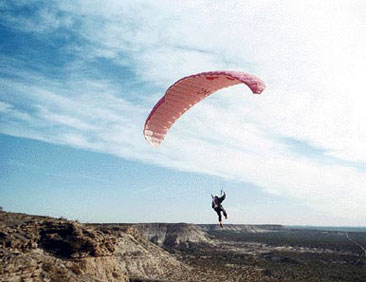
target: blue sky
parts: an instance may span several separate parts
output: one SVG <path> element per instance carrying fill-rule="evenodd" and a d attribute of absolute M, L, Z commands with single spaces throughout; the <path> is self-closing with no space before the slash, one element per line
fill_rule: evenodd
<path fill-rule="evenodd" d="M 216 217 L 212 215 L 210 207 L 210 194 L 218 192 L 223 185 L 229 193 L 228 204 L 233 211 L 232 215 L 234 222 L 265 223 L 263 215 L 270 216 L 267 211 L 275 209 L 277 214 L 271 217 L 272 222 L 278 222 L 289 216 L 285 214 L 290 210 L 296 215 L 303 206 L 301 202 L 289 204 L 287 200 L 280 197 L 274 197 L 262 192 L 256 187 L 248 183 L 224 180 L 216 177 L 192 173 L 180 172 L 175 170 L 133 162 L 109 155 L 81 150 L 76 150 L 68 147 L 50 144 L 32 140 L 1 135 L 0 142 L 3 159 L 0 184 L 2 188 L 2 204 L 7 210 L 37 214 L 44 214 L 58 217 L 63 216 L 89 222 L 154 222 L 158 221 L 173 222 L 192 222 L 199 223 L 216 222 Z M 242 218 L 236 215 L 234 211 L 239 211 L 242 217 L 244 210 L 246 215 Z"/>
<path fill-rule="evenodd" d="M 6 210 L 66 217 L 95 222 L 145 222 L 149 221 L 186 222 L 216 222 L 215 214 L 210 210 L 209 195 L 225 187 L 229 196 L 225 203 L 232 223 L 272 223 L 326 225 L 366 225 L 366 191 L 363 186 L 366 181 L 366 131 L 362 123 L 366 117 L 365 108 L 366 100 L 362 92 L 363 71 L 366 67 L 365 4 L 361 1 L 286 2 L 268 1 L 183 2 L 161 1 L 81 1 L 21 1 L 0 3 L 0 151 L 1 160 L 0 203 Z M 146 143 L 142 134 L 143 124 L 152 107 L 172 83 L 185 75 L 217 69 L 231 69 L 253 73 L 266 81 L 267 89 L 260 95 L 251 95 L 249 89 L 241 85 L 220 91 L 186 113 L 172 128 L 160 148 L 156 149 Z"/>

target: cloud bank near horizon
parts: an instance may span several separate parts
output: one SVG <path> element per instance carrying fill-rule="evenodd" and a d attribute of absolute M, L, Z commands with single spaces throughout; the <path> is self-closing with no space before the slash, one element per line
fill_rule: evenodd
<path fill-rule="evenodd" d="M 10 37 L 1 44 L 0 69 L 0 105 L 1 133 L 107 153 L 130 159 L 187 171 L 210 174 L 252 183 L 267 192 L 303 200 L 311 207 L 324 213 L 345 218 L 350 223 L 361 224 L 365 222 L 366 206 L 364 202 L 366 192 L 363 186 L 366 181 L 366 131 L 362 123 L 366 118 L 362 73 L 366 66 L 366 46 L 364 14 L 366 7 L 362 1 L 346 1 L 314 3 L 303 2 L 280 4 L 275 1 L 254 1 L 246 4 L 236 1 L 212 4 L 209 0 L 174 4 L 170 1 L 162 1 L 158 4 L 147 1 L 110 1 L 106 3 L 99 1 L 54 2 L 30 1 L 1 5 L 2 31 Z M 246 71 L 257 75 L 265 81 L 268 87 L 260 96 L 253 95 L 242 85 L 223 90 L 193 108 L 174 125 L 161 147 L 157 150 L 149 146 L 142 137 L 142 127 L 150 109 L 170 84 L 185 75 L 216 69 L 230 69 Z M 10 38 L 12 34 L 17 34 L 24 46 Z"/>

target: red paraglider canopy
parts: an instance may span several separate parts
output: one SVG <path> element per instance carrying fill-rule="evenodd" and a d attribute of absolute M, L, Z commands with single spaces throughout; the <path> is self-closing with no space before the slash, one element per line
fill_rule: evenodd
<path fill-rule="evenodd" d="M 227 87 L 242 83 L 246 84 L 254 94 L 259 94 L 265 89 L 265 84 L 258 78 L 253 75 L 242 72 L 232 71 L 212 71 L 210 72 L 205 72 L 185 77 L 179 80 L 169 87 L 164 95 L 153 108 L 145 122 L 144 131 L 145 139 L 153 146 L 158 147 L 165 137 L 168 131 L 174 122 L 189 109 L 194 105 L 218 90 Z"/>

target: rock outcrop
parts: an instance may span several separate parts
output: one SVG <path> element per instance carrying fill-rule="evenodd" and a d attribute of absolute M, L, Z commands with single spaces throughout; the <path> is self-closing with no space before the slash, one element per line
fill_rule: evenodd
<path fill-rule="evenodd" d="M 159 281 L 208 281 L 212 282 L 227 281 L 270 281 L 259 272 L 257 268 L 246 265 L 236 264 L 237 260 L 245 258 L 244 254 L 236 251 L 231 241 L 223 245 L 213 236 L 216 225 L 199 225 L 181 223 L 175 224 L 158 223 L 140 224 L 83 224 L 71 220 L 4 212 L 0 210 L 0 281 L 13 282 L 42 282 L 52 281 L 89 282 L 142 281 L 146 282 Z M 228 225 L 224 226 L 233 230 L 246 230 L 250 232 L 262 232 L 275 231 L 278 226 L 255 227 Z"/>
<path fill-rule="evenodd" d="M 119 263 L 114 254 L 117 241 L 115 237 L 85 226 L 77 222 L 51 218 L 0 212 L 0 281 L 7 281 L 129 281 L 127 272 Z"/>
<path fill-rule="evenodd" d="M 57 282 L 66 281 L 86 281 L 138 281 L 138 279 L 145 281 L 154 280 L 192 281 L 190 277 L 192 268 L 181 262 L 169 253 L 146 239 L 136 227 L 128 225 L 102 225 L 82 224 L 78 222 L 55 218 L 4 212 L 0 211 L 0 281 L 14 282 L 19 281 L 53 281 Z"/>
<path fill-rule="evenodd" d="M 128 273 L 132 278 L 143 277 L 146 279 L 159 279 L 180 281 L 187 280 L 187 274 L 193 269 L 185 264 L 179 261 L 169 253 L 150 241 L 146 240 L 145 236 L 141 234 L 140 230 L 133 225 L 117 224 L 107 225 L 95 225 L 95 227 L 105 232 L 109 232 L 119 239 L 116 245 L 116 249 L 115 254 L 120 264 Z"/>

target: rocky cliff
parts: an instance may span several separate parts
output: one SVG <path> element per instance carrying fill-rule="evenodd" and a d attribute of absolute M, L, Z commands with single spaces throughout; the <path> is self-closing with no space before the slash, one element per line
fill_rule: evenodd
<path fill-rule="evenodd" d="M 64 219 L 57 219 L 49 217 L 33 216 L 23 214 L 0 212 L 0 281 L 61 281 L 150 281 L 159 279 L 181 281 L 192 281 L 190 273 L 191 267 L 179 261 L 165 250 L 145 239 L 136 227 L 125 225 L 118 226 L 100 225 L 87 225 Z"/>
<path fill-rule="evenodd" d="M 103 224 L 99 225 L 93 225 L 98 229 L 112 234 L 119 239 L 116 245 L 115 255 L 118 260 L 120 265 L 128 272 L 130 276 L 134 278 L 139 277 L 143 277 L 146 279 L 166 279 L 178 281 L 189 280 L 189 275 L 186 275 L 193 269 L 180 261 L 179 261 L 169 253 L 146 239 L 134 225 L 133 226 L 124 224 Z"/>
<path fill-rule="evenodd" d="M 191 224 L 183 223 L 170 224 L 166 223 L 151 223 L 147 224 L 138 224 L 134 225 L 141 233 L 146 239 L 157 244 L 161 246 L 168 247 L 175 247 L 181 245 L 187 245 L 190 243 L 194 243 L 198 244 L 205 243 L 210 243 L 210 241 L 205 232 L 204 232 L 195 225 Z"/>
<path fill-rule="evenodd" d="M 117 230 L 124 231 L 132 228 L 138 231 L 142 238 L 153 243 L 158 246 L 170 248 L 174 247 L 183 246 L 181 245 L 187 246 L 191 243 L 202 244 L 210 244 L 212 243 L 203 229 L 194 224 L 182 223 L 139 223 L 137 224 L 101 224 L 95 225 L 102 229 Z"/>
<path fill-rule="evenodd" d="M 0 281 L 124 281 L 129 281 L 127 271 L 123 269 L 114 255 L 117 239 L 112 236 L 85 226 L 77 222 L 45 217 L 32 216 L 21 214 L 7 213 L 0 211 Z"/>
<path fill-rule="evenodd" d="M 216 239 L 208 237 L 209 231 L 215 229 L 216 225 L 197 225 L 181 223 L 177 224 L 156 223 L 142 224 L 82 224 L 78 222 L 54 218 L 4 212 L 0 211 L 0 281 L 14 282 L 63 281 L 80 282 L 129 281 L 133 282 L 172 281 L 205 281 L 209 282 L 230 281 L 269 281 L 256 266 L 240 265 L 237 268 L 235 264 L 242 254 L 237 254 L 235 246 L 228 245 Z M 229 226 L 233 229 L 242 227 Z"/>

